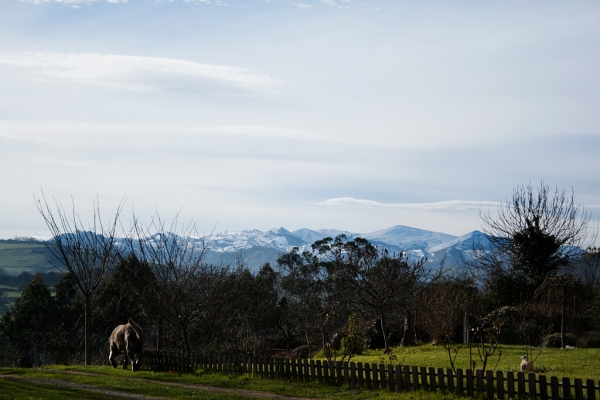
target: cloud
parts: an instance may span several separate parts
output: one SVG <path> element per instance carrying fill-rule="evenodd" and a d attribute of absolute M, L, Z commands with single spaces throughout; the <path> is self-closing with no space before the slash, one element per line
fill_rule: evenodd
<path fill-rule="evenodd" d="M 438 202 L 422 203 L 382 203 L 375 201 L 363 199 L 356 199 L 349 197 L 344 197 L 340 198 L 333 198 L 315 204 L 326 206 L 350 206 L 373 207 L 384 207 L 402 209 L 440 210 L 461 210 L 485 208 L 496 207 L 501 204 L 500 202 L 488 201 L 476 201 L 454 200 Z"/>
<path fill-rule="evenodd" d="M 28 70 L 44 80 L 63 81 L 84 85 L 90 85 L 115 90 L 144 91 L 208 92 L 221 94 L 242 93 L 276 94 L 283 83 L 266 75 L 251 74 L 246 68 L 213 65 L 178 59 L 93 53 L 37 53 L 27 52 L 16 54 L 0 54 L 0 65 L 12 66 Z"/>

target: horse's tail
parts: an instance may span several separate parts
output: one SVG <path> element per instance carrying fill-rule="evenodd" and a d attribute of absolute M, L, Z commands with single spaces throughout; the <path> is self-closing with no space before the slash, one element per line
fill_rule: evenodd
<path fill-rule="evenodd" d="M 129 317 L 128 322 L 131 325 L 135 332 L 138 339 L 143 339 L 143 332 L 142 328 L 138 325 L 131 319 Z"/>

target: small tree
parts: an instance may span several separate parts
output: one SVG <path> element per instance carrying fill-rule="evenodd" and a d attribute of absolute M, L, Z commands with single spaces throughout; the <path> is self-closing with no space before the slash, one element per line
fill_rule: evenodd
<path fill-rule="evenodd" d="M 50 204 L 42 191 L 41 198 L 35 199 L 38 211 L 43 218 L 51 234 L 52 238 L 44 243 L 52 256 L 48 259 L 59 271 L 71 274 L 84 298 L 85 306 L 85 365 L 91 365 L 91 341 L 92 301 L 100 284 L 119 259 L 116 234 L 119 218 L 123 205 L 123 200 L 116 208 L 113 219 L 107 223 L 102 220 L 98 198 L 93 203 L 93 217 L 91 223 L 85 225 L 81 220 L 72 201 L 72 210 L 68 213 L 60 202 L 54 200 L 54 205 Z"/>

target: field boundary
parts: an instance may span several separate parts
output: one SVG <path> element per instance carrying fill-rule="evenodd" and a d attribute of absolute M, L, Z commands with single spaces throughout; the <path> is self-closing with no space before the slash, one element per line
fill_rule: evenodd
<path fill-rule="evenodd" d="M 267 379 L 286 379 L 292 381 L 315 381 L 321 384 L 338 386 L 347 385 L 351 388 L 386 390 L 393 392 L 415 391 L 422 390 L 452 393 L 458 396 L 480 397 L 490 399 L 531 399 L 538 398 L 542 400 L 597 400 L 600 388 L 594 380 L 575 378 L 572 383 L 570 378 L 547 377 L 533 373 L 472 370 L 435 368 L 431 367 L 352 362 L 281 358 L 220 355 L 190 354 L 168 352 L 147 351 L 144 356 L 144 368 L 154 371 L 194 372 L 200 369 L 231 374 L 248 374 Z"/>

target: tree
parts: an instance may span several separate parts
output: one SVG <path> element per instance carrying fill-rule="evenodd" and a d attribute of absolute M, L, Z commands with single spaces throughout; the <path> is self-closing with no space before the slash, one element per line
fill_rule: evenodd
<path fill-rule="evenodd" d="M 475 259 L 479 268 L 483 269 L 489 278 L 497 277 L 503 280 L 514 281 L 519 291 L 512 290 L 512 299 L 504 299 L 514 303 L 531 298 L 538 287 L 549 277 L 569 270 L 574 260 L 580 256 L 583 248 L 587 247 L 588 231 L 591 215 L 580 205 L 576 204 L 574 194 L 557 188 L 552 191 L 549 186 L 541 182 L 539 187 L 535 188 L 530 184 L 526 186 L 518 186 L 513 192 L 512 198 L 498 207 L 496 215 L 492 216 L 490 212 L 482 214 L 483 230 L 490 242 L 491 249 L 475 249 Z"/>
<path fill-rule="evenodd" d="M 113 219 L 106 223 L 102 220 L 98 198 L 93 203 L 93 218 L 90 224 L 84 225 L 76 211 L 75 205 L 72 200 L 72 211 L 68 213 L 60 202 L 54 199 L 54 205 L 50 204 L 42 191 L 41 198 L 35 199 L 37 208 L 51 233 L 52 239 L 44 242 L 52 256 L 48 259 L 59 271 L 71 274 L 84 298 L 85 306 L 85 365 L 91 365 L 91 339 L 92 303 L 96 290 L 112 267 L 116 264 L 119 258 L 119 254 L 116 241 L 116 232 L 120 215 L 123 205 L 122 200 L 116 208 Z"/>
<path fill-rule="evenodd" d="M 207 247 L 204 238 L 199 237 L 196 227 L 196 221 L 180 223 L 177 215 L 168 225 L 157 212 L 148 225 L 143 225 L 137 216 L 133 215 L 133 223 L 129 236 L 129 256 L 134 256 L 150 268 L 156 282 L 153 286 L 153 303 L 158 306 L 154 309 L 158 317 L 157 325 L 158 329 L 157 350 L 161 350 L 163 323 L 168 322 L 173 328 L 175 332 L 181 335 L 185 351 L 189 354 L 191 350 L 189 341 L 191 328 L 199 319 L 205 311 L 202 305 L 213 293 L 214 285 L 227 274 L 215 267 L 207 265 L 204 260 Z"/>
<path fill-rule="evenodd" d="M 26 285 L 20 297 L 16 299 L 15 303 L 0 319 L 0 333 L 9 339 L 11 346 L 19 352 L 21 356 L 29 356 L 32 351 L 38 356 L 36 364 L 40 364 L 46 351 L 50 350 L 55 342 L 58 314 L 57 304 L 51 294 L 48 285 L 44 283 L 40 276 L 36 275 L 32 282 Z"/>
<path fill-rule="evenodd" d="M 359 308 L 367 308 L 379 319 L 386 353 L 389 349 L 389 341 L 386 324 L 388 316 L 398 309 L 407 310 L 417 289 L 417 284 L 425 275 L 425 258 L 409 263 L 404 253 L 390 255 L 387 250 L 380 251 L 367 240 L 359 237 L 348 242 L 345 235 L 340 235 L 334 239 L 328 238 L 315 242 L 311 247 L 323 258 L 336 283 L 344 287 L 345 296 L 344 300 L 354 304 Z"/>

